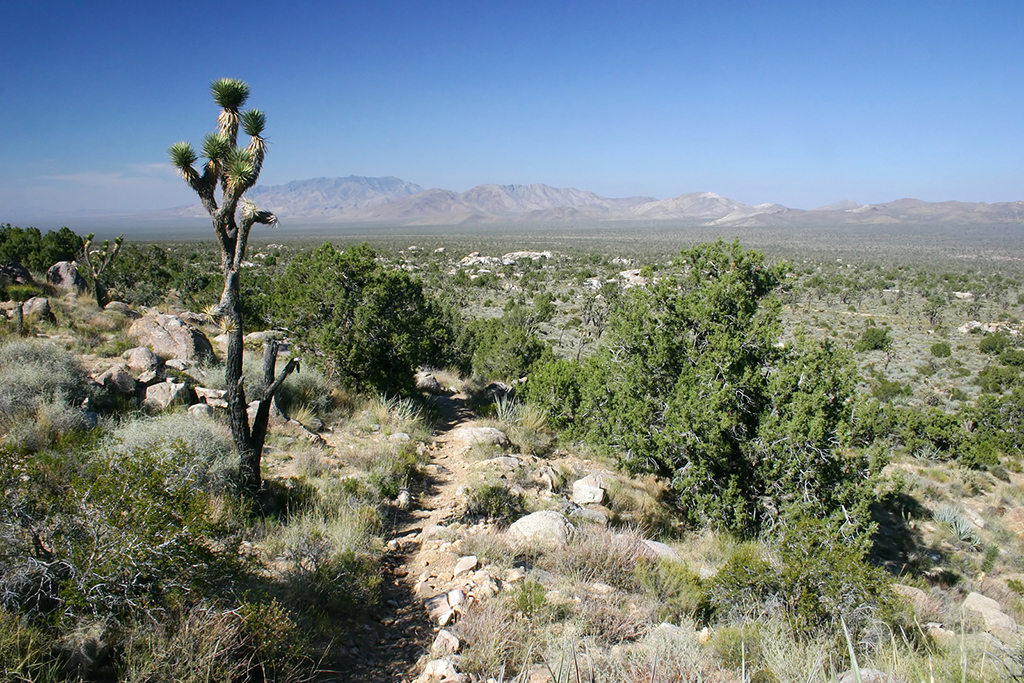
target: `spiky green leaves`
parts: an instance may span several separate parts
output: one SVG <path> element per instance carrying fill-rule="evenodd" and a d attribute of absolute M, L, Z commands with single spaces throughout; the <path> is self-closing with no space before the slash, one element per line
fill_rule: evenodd
<path fill-rule="evenodd" d="M 168 155 L 173 166 L 183 171 L 192 167 L 198 158 L 193 147 L 189 142 L 182 141 L 172 144 L 168 150 Z"/>
<path fill-rule="evenodd" d="M 243 106 L 249 95 L 249 87 L 245 82 L 238 79 L 218 79 L 211 82 L 210 90 L 216 104 L 225 109 L 236 111 Z"/>
<path fill-rule="evenodd" d="M 223 164 L 224 177 L 228 187 L 248 187 L 255 179 L 255 170 L 251 153 L 246 149 L 234 148 L 224 157 Z"/>
<path fill-rule="evenodd" d="M 202 149 L 203 156 L 212 161 L 218 161 L 224 159 L 232 149 L 233 147 L 227 137 L 221 133 L 210 133 L 205 136 Z"/>
<path fill-rule="evenodd" d="M 257 137 L 261 136 L 265 126 L 266 120 L 265 113 L 257 109 L 251 109 L 241 113 L 241 121 L 242 127 L 246 134 L 250 136 Z"/>

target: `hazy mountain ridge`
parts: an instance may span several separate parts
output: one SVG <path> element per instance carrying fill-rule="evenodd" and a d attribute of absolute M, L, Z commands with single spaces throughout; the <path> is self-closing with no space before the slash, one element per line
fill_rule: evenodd
<path fill-rule="evenodd" d="M 558 188 L 538 183 L 526 185 L 482 184 L 460 193 L 438 188 L 427 189 L 394 177 L 349 176 L 342 178 L 319 178 L 255 188 L 248 194 L 260 207 L 275 213 L 282 219 L 330 223 L 373 222 L 416 225 L 511 222 L 572 222 L 585 221 L 676 220 L 698 225 L 749 227 L 792 225 L 979 224 L 1024 222 L 1024 202 L 972 203 L 954 201 L 930 202 L 914 199 L 902 199 L 882 204 L 862 205 L 848 199 L 813 210 L 792 209 L 779 204 L 768 203 L 751 206 L 712 192 L 689 193 L 662 200 L 649 197 L 609 198 L 574 188 Z M 194 206 L 173 210 L 179 216 L 203 216 L 202 207 Z"/>

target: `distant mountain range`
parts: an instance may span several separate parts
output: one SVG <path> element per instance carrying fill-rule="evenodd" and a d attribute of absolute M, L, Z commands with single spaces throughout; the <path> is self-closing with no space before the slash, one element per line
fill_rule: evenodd
<path fill-rule="evenodd" d="M 542 184 L 518 185 L 483 184 L 461 193 L 440 189 L 426 189 L 394 177 L 346 177 L 296 181 L 283 185 L 254 188 L 248 196 L 262 208 L 274 212 L 283 221 L 313 223 L 379 223 L 406 225 L 445 225 L 520 222 L 529 223 L 593 221 L 651 221 L 670 220 L 695 225 L 733 226 L 740 227 L 812 225 L 961 224 L 999 224 L 1024 222 L 1024 202 L 970 203 L 951 201 L 933 203 L 915 199 L 902 199 L 883 204 L 863 205 L 847 200 L 812 210 L 793 209 L 771 203 L 752 206 L 709 192 L 684 194 L 664 201 L 649 197 L 610 198 L 572 188 L 557 188 Z M 206 216 L 198 205 L 160 213 L 182 217 Z"/>

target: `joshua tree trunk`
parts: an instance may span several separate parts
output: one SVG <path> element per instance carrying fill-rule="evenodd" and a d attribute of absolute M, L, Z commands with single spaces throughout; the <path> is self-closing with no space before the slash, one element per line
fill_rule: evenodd
<path fill-rule="evenodd" d="M 250 426 L 243 374 L 244 336 L 239 277 L 251 229 L 256 224 L 276 225 L 277 219 L 272 213 L 261 211 L 242 195 L 256 183 L 267 147 L 261 136 L 266 118 L 259 110 L 238 111 L 250 93 L 245 82 L 231 79 L 213 81 L 211 89 L 215 102 L 224 109 L 218 117 L 218 132 L 207 136 L 202 151 L 207 160 L 201 176 L 192 165 L 198 158 L 190 143 L 184 142 L 173 144 L 169 151 L 172 163 L 197 194 L 211 217 L 221 251 L 224 286 L 216 313 L 224 319 L 229 330 L 225 372 L 232 438 L 239 457 L 239 486 L 243 494 L 256 499 L 262 487 L 260 466 L 271 406 L 280 387 L 290 373 L 299 369 L 299 359 L 292 358 L 278 376 L 274 376 L 278 347 L 275 341 L 265 347 L 263 368 L 266 389 L 259 398 L 255 418 Z M 247 148 L 236 147 L 239 124 L 251 138 Z M 216 195 L 219 186 L 220 203 Z"/>

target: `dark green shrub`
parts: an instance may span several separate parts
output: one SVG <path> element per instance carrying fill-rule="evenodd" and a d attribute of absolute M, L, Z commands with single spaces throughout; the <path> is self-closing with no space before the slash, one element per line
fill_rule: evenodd
<path fill-rule="evenodd" d="M 804 339 L 791 348 L 780 347 L 780 302 L 775 293 L 785 269 L 766 266 L 759 252 L 743 252 L 738 243 L 717 242 L 682 251 L 679 277 L 666 277 L 653 287 L 629 289 L 612 313 L 601 347 L 586 362 L 556 361 L 538 366 L 526 389 L 528 399 L 547 411 L 566 437 L 585 440 L 620 453 L 628 469 L 658 473 L 672 480 L 672 496 L 691 525 L 724 527 L 743 534 L 755 534 L 764 520 L 797 499 L 818 511 L 857 508 L 868 472 L 862 457 L 846 457 L 843 448 L 850 438 L 856 374 L 847 355 L 831 343 L 819 344 Z"/>
<path fill-rule="evenodd" d="M 452 350 L 455 331 L 451 328 L 452 318 L 424 294 L 422 284 L 403 271 L 389 270 L 377 262 L 375 252 L 365 244 L 339 252 L 328 242 L 315 250 L 296 256 L 280 279 L 269 307 L 275 323 L 293 331 L 305 356 L 324 371 L 328 378 L 358 389 L 371 389 L 380 393 L 410 395 L 414 390 L 414 371 L 421 365 L 428 364 L 443 367 L 449 364 L 446 354 Z"/>
<path fill-rule="evenodd" d="M 1007 348 L 1001 352 L 1000 357 L 1001 362 L 1007 365 L 1019 368 L 1024 367 L 1024 350 L 1012 348 Z"/>
<path fill-rule="evenodd" d="M 869 327 L 862 332 L 860 339 L 854 344 L 854 349 L 859 352 L 877 350 L 886 350 L 891 346 L 892 342 L 888 329 L 873 327 Z"/>
<path fill-rule="evenodd" d="M 944 342 L 939 342 L 932 345 L 930 350 L 932 355 L 937 358 L 946 358 L 950 357 L 952 353 L 950 345 Z"/>
<path fill-rule="evenodd" d="M 980 386 L 982 390 L 987 393 L 1000 393 L 1012 387 L 1020 381 L 1020 368 L 1013 366 L 1003 366 L 991 365 L 985 367 L 979 371 L 974 383 Z"/>
<path fill-rule="evenodd" d="M 900 396 L 911 396 L 913 392 L 909 384 L 904 384 L 881 377 L 872 382 L 872 395 L 880 401 L 884 402 L 888 402 Z"/>
<path fill-rule="evenodd" d="M 544 356 L 547 348 L 537 335 L 527 327 L 509 322 L 504 315 L 501 319 L 485 319 L 475 321 L 469 325 L 467 330 L 473 373 L 482 378 L 504 380 L 518 379 L 529 374 L 533 365 Z"/>
<path fill-rule="evenodd" d="M 1006 332 L 997 332 L 986 335 L 979 344 L 979 349 L 982 353 L 995 355 L 999 355 L 1005 350 L 1014 346 L 1014 341 Z"/>
<path fill-rule="evenodd" d="M 66 226 L 55 232 L 51 230 L 44 236 L 36 227 L 20 228 L 9 224 L 0 225 L 0 263 L 18 262 L 32 271 L 42 272 L 58 261 L 72 261 L 82 248 L 83 240 Z"/>
<path fill-rule="evenodd" d="M 702 623 L 708 620 L 711 611 L 709 598 L 699 576 L 684 564 L 659 560 L 655 561 L 643 560 L 637 562 L 634 572 L 636 580 L 648 595 L 659 604 L 658 618 L 676 624 L 682 617 L 694 619 Z"/>
<path fill-rule="evenodd" d="M 770 614 L 778 604 L 797 635 L 809 639 L 825 636 L 835 638 L 841 631 L 840 617 L 847 624 L 855 638 L 874 620 L 890 623 L 899 618 L 898 605 L 890 587 L 890 579 L 882 570 L 867 564 L 864 560 L 868 545 L 866 535 L 856 532 L 844 532 L 842 522 L 799 516 L 785 520 L 772 545 L 778 557 L 772 562 L 749 550 L 742 550 L 721 569 L 708 587 L 712 603 L 721 613 L 737 612 L 753 616 Z"/>

